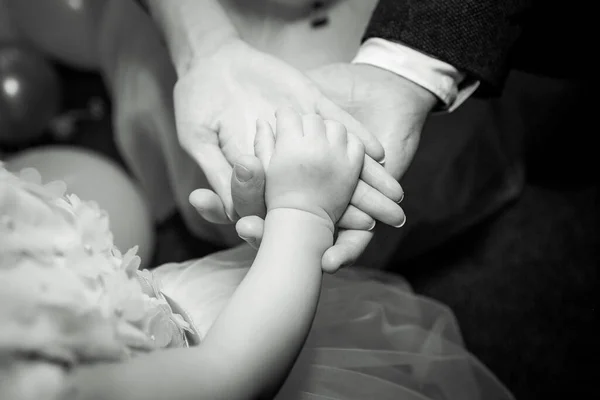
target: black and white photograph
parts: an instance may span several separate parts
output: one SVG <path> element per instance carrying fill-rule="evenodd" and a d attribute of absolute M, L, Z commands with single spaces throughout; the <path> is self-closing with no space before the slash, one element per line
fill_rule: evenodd
<path fill-rule="evenodd" d="M 0 0 L 0 400 L 533 400 L 590 398 L 597 391 L 597 341 L 595 297 L 600 254 L 600 180 L 597 72 L 594 64 L 593 1 L 499 0 Z"/>

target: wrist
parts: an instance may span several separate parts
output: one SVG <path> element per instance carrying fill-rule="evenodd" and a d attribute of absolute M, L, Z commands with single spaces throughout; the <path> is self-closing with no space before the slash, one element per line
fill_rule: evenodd
<path fill-rule="evenodd" d="M 437 99 L 435 107 L 440 110 L 451 110 L 459 106 L 477 87 L 476 83 L 464 85 L 466 74 L 455 67 L 441 60 L 396 41 L 373 37 L 363 43 L 352 63 L 372 65 L 389 71 L 431 92 Z"/>
<path fill-rule="evenodd" d="M 198 35 L 190 34 L 185 44 L 181 45 L 178 50 L 174 50 L 171 54 L 173 63 L 178 74 L 180 76 L 186 73 L 191 69 L 193 65 L 204 62 L 204 60 L 216 54 L 219 50 L 228 45 L 233 43 L 237 43 L 241 41 L 237 33 L 233 33 L 227 29 L 219 29 L 212 32 Z"/>
<path fill-rule="evenodd" d="M 436 107 L 440 99 L 431 91 L 415 82 L 414 81 L 397 74 L 391 71 L 375 66 L 369 65 L 368 68 L 378 69 L 391 78 L 394 82 L 396 86 L 401 87 L 400 90 L 404 98 L 411 101 L 416 110 L 419 110 L 427 114 Z"/>
<path fill-rule="evenodd" d="M 390 88 L 395 93 L 403 99 L 407 106 L 411 107 L 411 113 L 416 114 L 420 113 L 427 114 L 432 111 L 434 107 L 438 104 L 439 98 L 432 92 L 426 88 L 392 71 L 376 65 L 358 63 L 353 66 L 359 70 L 361 75 L 365 81 L 377 81 Z"/>
<path fill-rule="evenodd" d="M 263 242 L 271 238 L 277 240 L 289 234 L 295 238 L 296 242 L 322 252 L 329 248 L 333 244 L 334 226 L 330 219 L 311 212 L 295 208 L 280 207 L 269 209 L 265 218 Z"/>
<path fill-rule="evenodd" d="M 162 0 L 146 0 L 149 9 L 154 18 L 160 26 L 167 42 L 173 63 L 179 75 L 186 72 L 195 59 L 209 57 L 224 45 L 233 40 L 240 39 L 239 35 L 217 0 L 206 0 L 202 1 L 190 0 L 179 0 L 175 2 L 169 2 Z"/>
<path fill-rule="evenodd" d="M 331 233 L 334 233 L 335 229 L 334 222 L 328 213 L 323 209 L 319 207 L 308 207 L 309 201 L 304 200 L 299 196 L 294 196 L 292 193 L 292 196 L 284 196 L 283 198 L 279 198 L 275 201 L 271 201 L 267 202 L 267 214 L 276 210 L 288 210 L 291 212 L 298 213 L 298 215 L 306 215 L 307 220 L 309 218 L 319 221 L 326 226 L 327 226 Z"/>

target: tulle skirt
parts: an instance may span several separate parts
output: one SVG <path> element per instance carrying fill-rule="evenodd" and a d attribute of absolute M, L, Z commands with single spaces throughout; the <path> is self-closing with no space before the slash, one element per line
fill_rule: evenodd
<path fill-rule="evenodd" d="M 382 272 L 353 267 L 325 276 L 317 313 L 308 339 L 277 399 L 310 399 L 479 400 L 514 399 L 510 393 L 487 368 L 464 348 L 456 319 L 448 308 L 432 300 L 416 295 L 401 277 Z M 179 264 L 165 264 L 154 271 L 160 282 L 163 292 L 185 310 L 200 337 L 204 336 L 217 316 L 247 272 L 256 253 L 249 246 L 243 245 L 233 249 L 214 254 L 208 257 Z"/>

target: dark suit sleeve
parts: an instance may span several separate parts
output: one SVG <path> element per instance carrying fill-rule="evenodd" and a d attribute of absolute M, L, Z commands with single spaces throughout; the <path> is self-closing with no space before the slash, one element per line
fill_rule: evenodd
<path fill-rule="evenodd" d="M 531 0 L 380 0 L 367 29 L 364 39 L 379 38 L 396 41 L 446 62 L 463 71 L 482 82 L 480 94 L 498 94 L 501 90 L 509 69 L 511 49 L 519 36 L 527 16 L 531 10 Z"/>

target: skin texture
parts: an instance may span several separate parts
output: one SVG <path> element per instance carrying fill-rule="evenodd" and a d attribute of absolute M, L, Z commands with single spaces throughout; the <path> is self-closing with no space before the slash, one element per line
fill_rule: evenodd
<path fill-rule="evenodd" d="M 421 131 L 428 115 L 436 102 L 434 96 L 424 89 L 387 71 L 368 65 L 337 64 L 313 70 L 310 74 L 328 96 L 336 101 L 377 135 L 386 150 L 385 170 L 396 179 L 400 179 L 407 170 L 418 147 Z M 350 206 L 339 223 L 340 229 L 335 245 L 324 254 L 323 267 L 326 272 L 334 272 L 341 267 L 350 265 L 361 255 L 373 236 L 372 228 L 364 215 L 383 213 L 394 216 L 394 209 L 388 198 L 377 196 L 370 191 L 361 190 L 360 181 L 350 204 L 358 204 L 362 214 L 350 213 Z M 251 171 L 253 178 L 243 187 L 232 185 L 232 192 L 235 198 L 247 204 L 254 204 L 253 208 L 239 221 L 236 226 L 239 236 L 255 247 L 260 244 L 263 229 L 261 211 L 263 202 L 260 191 L 263 186 L 262 173 L 256 162 L 246 158 L 242 160 L 247 170 Z M 393 226 L 402 226 L 405 221 L 404 213 L 398 213 L 395 219 L 388 219 L 384 221 Z M 192 204 L 202 204 L 202 197 L 195 197 Z M 404 195 L 401 191 L 400 195 L 392 198 L 400 202 Z M 365 172 L 364 168 L 361 178 L 365 179 Z"/>
<path fill-rule="evenodd" d="M 348 204 L 358 180 L 364 158 L 364 148 L 360 141 L 351 135 L 338 123 L 326 123 L 315 115 L 301 116 L 290 108 L 278 111 L 277 124 L 279 133 L 266 173 L 268 213 L 265 220 L 262 244 L 250 270 L 200 345 L 193 348 L 158 351 L 120 364 L 109 364 L 80 368 L 71 376 L 65 391 L 69 399 L 182 399 L 215 398 L 242 399 L 272 396 L 279 389 L 305 341 L 315 314 L 322 280 L 321 257 L 333 241 L 334 226 Z M 259 121 L 258 136 L 271 141 L 273 134 L 268 124 Z"/>
<path fill-rule="evenodd" d="M 355 261 L 371 240 L 375 221 L 400 227 L 406 218 L 401 208 L 394 204 L 402 199 L 404 193 L 398 182 L 410 163 L 416 150 L 424 121 L 436 102 L 435 97 L 425 89 L 394 74 L 369 65 L 337 64 L 322 67 L 303 73 L 276 58 L 255 49 L 243 42 L 216 0 L 182 0 L 168 6 L 163 1 L 149 0 L 149 8 L 164 37 L 177 73 L 174 94 L 176 129 L 180 145 L 200 167 L 208 180 L 211 190 L 203 189 L 190 195 L 190 200 L 202 216 L 212 223 L 233 224 L 241 217 L 256 216 L 263 219 L 266 210 L 257 163 L 246 156 L 252 155 L 257 119 L 265 120 L 274 128 L 274 112 L 277 107 L 288 105 L 305 114 L 317 114 L 325 119 L 342 123 L 349 132 L 361 139 L 368 155 L 353 200 L 342 217 L 335 244 L 324 256 L 323 269 L 332 272 Z M 240 225 L 251 228 L 243 233 L 255 242 L 260 240 L 260 219 L 251 218 Z M 251 171 L 251 180 L 241 181 L 233 169 L 236 164 Z M 378 164 L 385 159 L 385 168 Z"/>

